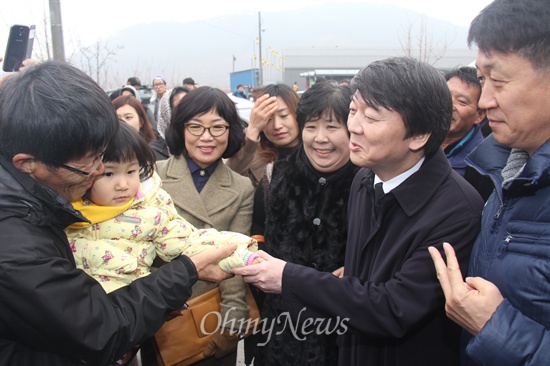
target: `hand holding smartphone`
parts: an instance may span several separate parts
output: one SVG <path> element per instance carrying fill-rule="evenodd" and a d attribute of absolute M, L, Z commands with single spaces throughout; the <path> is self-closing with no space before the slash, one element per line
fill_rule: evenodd
<path fill-rule="evenodd" d="M 3 71 L 8 72 L 13 72 L 19 70 L 24 60 L 31 57 L 32 53 L 32 48 L 34 39 L 35 27 L 33 26 L 30 27 L 22 25 L 15 25 L 10 28 L 10 32 L 2 67 Z"/>

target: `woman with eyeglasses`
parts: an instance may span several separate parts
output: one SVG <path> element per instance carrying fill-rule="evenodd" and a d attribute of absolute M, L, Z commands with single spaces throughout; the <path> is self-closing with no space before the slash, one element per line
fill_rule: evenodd
<path fill-rule="evenodd" d="M 215 228 L 220 231 L 232 231 L 248 235 L 251 229 L 254 188 L 250 180 L 230 170 L 224 163 L 223 159 L 231 157 L 240 149 L 244 142 L 244 134 L 243 123 L 239 116 L 234 102 L 220 89 L 204 86 L 190 91 L 185 97 L 184 103 L 179 103 L 172 113 L 170 124 L 166 131 L 166 141 L 172 156 L 166 160 L 157 162 L 157 172 L 162 180 L 163 187 L 171 196 L 179 214 L 197 228 Z M 222 318 L 235 319 L 237 327 L 241 319 L 248 317 L 248 308 L 244 300 L 245 285 L 240 275 L 220 283 Z M 216 333 L 209 349 L 214 357 L 198 362 L 202 365 L 235 365 L 238 336 L 229 334 L 230 328 Z M 206 292 L 219 284 L 199 281 L 193 287 L 193 297 Z"/>

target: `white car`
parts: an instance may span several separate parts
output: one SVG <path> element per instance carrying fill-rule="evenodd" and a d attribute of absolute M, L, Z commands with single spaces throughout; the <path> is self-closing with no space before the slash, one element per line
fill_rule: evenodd
<path fill-rule="evenodd" d="M 254 102 L 251 101 L 246 99 L 234 96 L 232 93 L 227 93 L 227 94 L 231 100 L 235 102 L 239 116 L 246 122 L 247 126 L 250 120 L 250 115 L 253 105 L 254 107 Z"/>

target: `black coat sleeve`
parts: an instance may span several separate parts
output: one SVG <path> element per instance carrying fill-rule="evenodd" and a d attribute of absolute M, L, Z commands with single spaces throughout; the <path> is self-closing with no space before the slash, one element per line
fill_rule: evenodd
<path fill-rule="evenodd" d="M 160 328 L 170 312 L 182 307 L 191 294 L 191 287 L 198 279 L 196 269 L 189 258 L 182 256 L 167 264 L 152 274 L 107 295 L 98 282 L 74 266 L 70 260 L 59 255 L 58 247 L 52 241 L 53 235 L 48 235 L 49 229 L 39 228 L 19 219 L 7 219 L 2 221 L 0 271 L 0 336 L 31 352 L 43 352 L 94 365 L 112 364 L 135 345 L 152 336 Z"/>
<path fill-rule="evenodd" d="M 266 207 L 265 209 L 265 176 L 260 182 L 257 187 L 254 196 L 253 215 L 252 222 L 251 235 L 264 235 L 265 233 Z"/>
<path fill-rule="evenodd" d="M 377 337 L 402 337 L 438 312 L 443 311 L 444 297 L 428 249 L 432 245 L 441 251 L 444 240 L 453 243 L 462 269 L 467 267 L 467 259 L 479 228 L 479 219 L 472 219 L 441 228 L 435 228 L 430 238 L 420 243 L 411 242 L 411 252 L 390 280 L 378 283 L 363 280 L 357 277 L 349 276 L 340 279 L 329 273 L 318 272 L 310 268 L 289 263 L 285 266 L 282 282 L 284 309 L 288 311 L 293 318 L 304 317 L 324 317 L 345 319 L 348 326 L 356 333 Z"/>

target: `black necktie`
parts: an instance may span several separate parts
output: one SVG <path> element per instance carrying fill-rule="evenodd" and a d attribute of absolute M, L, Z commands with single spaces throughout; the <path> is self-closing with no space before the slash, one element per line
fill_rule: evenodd
<path fill-rule="evenodd" d="M 381 198 L 384 194 L 384 191 L 382 185 L 384 184 L 381 182 L 374 184 L 374 193 L 375 213 L 377 218 L 380 210 L 380 202 Z"/>

